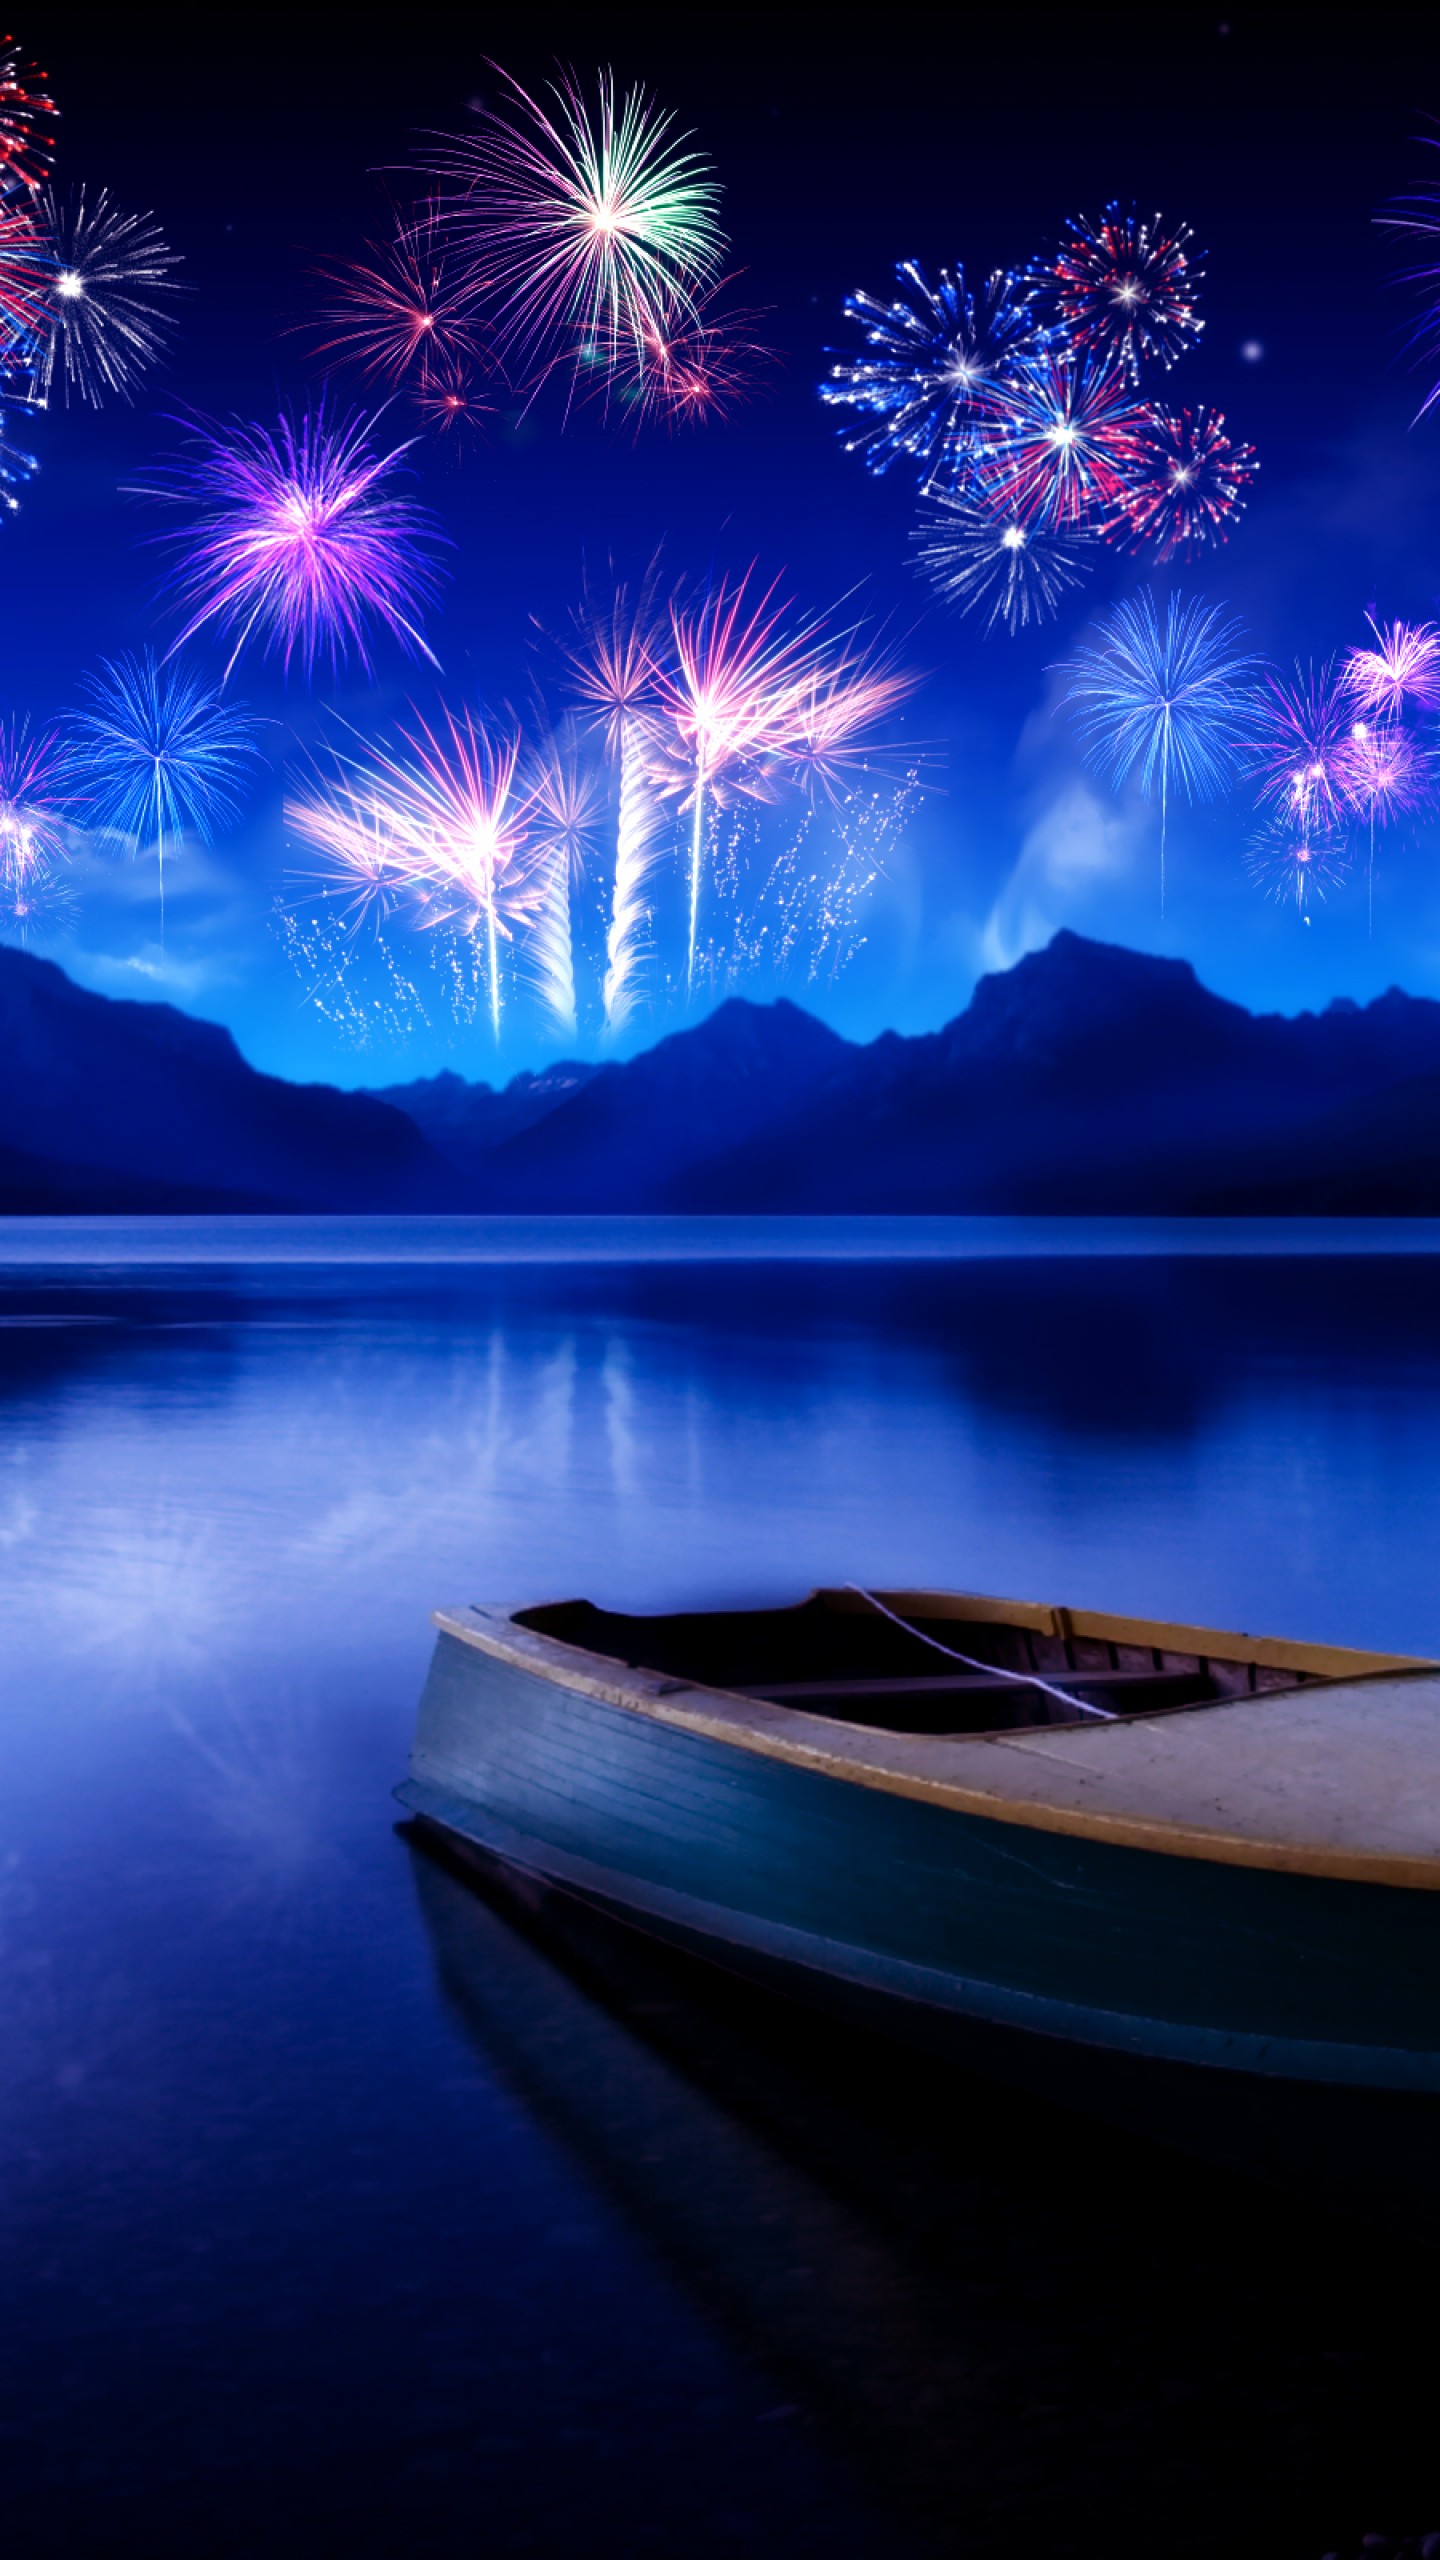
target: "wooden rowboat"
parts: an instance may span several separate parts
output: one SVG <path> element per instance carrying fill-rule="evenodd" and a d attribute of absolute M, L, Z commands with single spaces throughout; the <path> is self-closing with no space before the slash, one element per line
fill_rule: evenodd
<path fill-rule="evenodd" d="M 833 2007 L 942 2045 L 976 2022 L 1067 2043 L 1272 2079 L 1419 2093 L 1440 2091 L 1440 1664 L 967 1595 L 843 1588 L 783 1609 L 639 1617 L 586 1604 L 443 1610 L 402 1803 L 491 1858 L 689 1949 Z"/>

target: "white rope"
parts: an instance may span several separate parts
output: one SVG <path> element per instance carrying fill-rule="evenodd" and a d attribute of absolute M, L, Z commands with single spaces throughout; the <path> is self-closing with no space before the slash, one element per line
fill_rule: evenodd
<path fill-rule="evenodd" d="M 875 1594 L 852 1582 L 843 1586 L 861 1597 L 891 1623 L 937 1653 L 970 1669 L 994 1678 L 1036 1688 L 1079 1713 L 1103 1720 L 1119 1720 L 1117 1712 L 1065 1692 L 1033 1672 L 1016 1672 L 973 1658 L 939 1642 L 912 1625 L 886 1606 Z"/>

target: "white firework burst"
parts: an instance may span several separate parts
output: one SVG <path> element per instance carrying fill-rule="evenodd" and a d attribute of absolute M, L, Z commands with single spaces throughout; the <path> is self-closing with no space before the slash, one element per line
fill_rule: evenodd
<path fill-rule="evenodd" d="M 53 251 L 54 270 L 48 284 L 53 305 L 48 342 L 38 368 L 37 389 L 41 398 L 76 399 L 98 407 L 109 397 L 132 401 L 138 384 L 164 354 L 177 317 L 172 300 L 186 289 L 172 275 L 180 259 L 167 245 L 153 215 L 123 213 L 104 188 L 89 195 L 83 186 L 66 199 L 49 186 L 37 198 L 36 215 Z"/>

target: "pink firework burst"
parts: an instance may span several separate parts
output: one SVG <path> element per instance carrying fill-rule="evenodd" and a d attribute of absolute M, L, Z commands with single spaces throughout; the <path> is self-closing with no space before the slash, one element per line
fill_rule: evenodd
<path fill-rule="evenodd" d="M 1361 711 L 1385 723 L 1397 719 L 1409 703 L 1426 710 L 1440 707 L 1440 629 L 1435 624 L 1395 622 L 1383 626 L 1368 617 L 1376 646 L 1347 652 L 1341 680 Z"/>
<path fill-rule="evenodd" d="M 626 379 L 639 423 L 660 422 L 671 427 L 703 424 L 726 414 L 751 392 L 763 367 L 774 360 L 769 351 L 751 334 L 758 314 L 737 309 L 725 310 L 712 292 L 689 308 L 678 306 L 668 314 L 657 314 L 644 333 L 638 358 Z"/>
<path fill-rule="evenodd" d="M 1260 798 L 1280 812 L 1293 830 L 1322 833 L 1339 825 L 1350 800 L 1346 777 L 1353 716 L 1350 703 L 1334 679 L 1333 667 L 1327 664 L 1319 670 L 1297 668 L 1294 684 L 1270 676 L 1257 699 L 1255 742 L 1248 761 L 1260 785 Z"/>
<path fill-rule="evenodd" d="M 1256 840 L 1247 854 L 1247 864 L 1256 885 L 1278 902 L 1291 903 L 1307 922 L 1311 908 L 1347 877 L 1350 861 L 1343 837 L 1324 821 L 1296 826 L 1282 819 L 1273 823 Z"/>
<path fill-rule="evenodd" d="M 34 733 L 24 718 L 0 721 L 0 878 L 9 886 L 22 886 L 31 875 L 49 871 L 69 857 L 67 826 L 77 807 L 68 761 L 57 733 L 52 728 Z"/>
<path fill-rule="evenodd" d="M 1232 523 L 1245 504 L 1260 464 L 1252 446 L 1231 440 L 1221 413 L 1201 408 L 1172 412 L 1156 406 L 1145 409 L 1136 428 L 1136 464 L 1123 501 L 1124 520 L 1136 545 L 1154 545 L 1161 560 L 1192 555 L 1197 549 L 1226 538 Z"/>
<path fill-rule="evenodd" d="M 444 359 L 430 366 L 411 384 L 408 395 L 413 409 L 436 437 L 459 449 L 482 433 L 485 420 L 494 413 L 495 403 L 482 388 L 474 372 L 456 360 Z"/>
<path fill-rule="evenodd" d="M 307 326 L 319 335 L 317 355 L 395 388 L 426 378 L 436 366 L 482 362 L 487 349 L 477 306 L 483 289 L 474 275 L 460 272 L 453 252 L 448 256 L 433 207 L 426 207 L 412 224 L 402 225 L 388 241 L 367 243 L 360 259 L 323 262 L 316 268 L 331 296 Z"/>
<path fill-rule="evenodd" d="M 188 520 L 167 540 L 178 556 L 171 583 L 185 621 L 176 647 L 213 624 L 231 644 L 225 677 L 252 640 L 311 671 L 322 652 L 337 666 L 352 654 L 367 669 L 374 630 L 385 629 L 406 649 L 434 661 L 417 618 L 439 591 L 433 547 L 441 537 L 427 509 L 394 487 L 410 445 L 380 451 L 373 440 L 373 422 L 361 415 L 330 417 L 323 399 L 312 411 L 282 416 L 274 432 L 258 424 L 193 421 L 191 453 L 139 492 L 181 508 Z"/>
<path fill-rule="evenodd" d="M 978 475 L 987 505 L 1024 523 L 1063 528 L 1123 511 L 1127 492 L 1140 466 L 1143 413 L 1119 368 L 1112 363 L 1046 350 L 1019 363 L 988 395 L 996 429 L 981 458 Z"/>

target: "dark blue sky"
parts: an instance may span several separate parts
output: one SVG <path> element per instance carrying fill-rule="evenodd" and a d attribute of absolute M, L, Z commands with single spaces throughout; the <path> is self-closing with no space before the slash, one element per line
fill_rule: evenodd
<path fill-rule="evenodd" d="M 960 1008 L 976 975 L 1068 922 L 1091 934 L 1187 955 L 1210 983 L 1256 1007 L 1298 1008 L 1394 982 L 1440 994 L 1440 824 L 1385 844 L 1371 938 L 1357 885 L 1302 922 L 1259 897 L 1243 867 L 1252 814 L 1243 793 L 1174 824 L 1168 913 L 1157 914 L 1155 816 L 1086 782 L 1047 673 L 1096 605 L 1145 574 L 1115 556 L 1058 624 L 1013 641 L 931 608 L 904 561 L 914 494 L 899 477 L 877 483 L 844 455 L 814 390 L 849 287 L 885 288 L 894 259 L 962 260 L 974 275 L 1052 245 L 1065 216 L 1117 196 L 1190 222 L 1209 256 L 1203 345 L 1169 381 L 1174 396 L 1218 404 L 1263 459 L 1258 492 L 1229 549 L 1174 582 L 1234 606 L 1267 658 L 1317 657 L 1364 638 L 1365 610 L 1420 616 L 1440 607 L 1440 420 L 1410 430 L 1420 393 L 1398 352 L 1406 306 L 1373 211 L 1421 173 L 1420 132 L 1440 87 L 1403 20 L 1382 13 L 1328 46 L 1313 18 L 1101 13 L 961 20 L 946 38 L 872 11 L 859 45 L 833 33 L 809 42 L 772 14 L 454 12 L 436 32 L 392 17 L 379 39 L 341 12 L 226 22 L 223 50 L 193 6 L 182 16 L 23 18 L 18 33 L 50 69 L 63 110 L 61 171 L 156 212 L 194 285 L 172 365 L 140 412 L 57 413 L 35 429 L 43 470 L 4 542 L 7 706 L 52 716 L 101 654 L 174 634 L 156 594 L 145 509 L 120 493 L 175 436 L 162 413 L 183 405 L 262 418 L 317 381 L 288 327 L 313 303 L 312 258 L 353 249 L 384 220 L 373 170 L 402 167 L 426 130 L 463 128 L 490 52 L 533 86 L 555 56 L 645 79 L 715 159 L 736 261 L 782 361 L 765 396 L 724 426 L 640 442 L 589 414 L 563 428 L 556 405 L 501 420 L 463 465 L 424 460 L 421 487 L 455 542 L 445 604 L 429 628 L 452 700 L 520 704 L 553 661 L 536 631 L 563 631 L 587 565 L 639 568 L 660 543 L 675 575 L 760 564 L 809 608 L 854 589 L 928 675 L 906 724 L 930 748 L 932 785 L 872 905 L 869 943 L 835 988 L 788 988 L 854 1034 L 935 1025 Z M 234 687 L 266 720 L 273 773 L 231 838 L 176 865 L 163 954 L 145 873 L 82 860 L 82 919 L 55 956 L 108 993 L 162 994 L 231 1025 L 255 1062 L 285 1072 L 373 1082 L 447 1063 L 493 1075 L 486 1035 L 445 1026 L 357 1051 L 305 1001 L 271 920 L 298 858 L 281 829 L 279 774 L 338 707 L 362 730 L 436 698 L 434 680 L 381 649 L 374 684 L 291 681 L 252 663 Z M 536 1019 L 512 1009 L 503 1071 L 554 1053 Z"/>

